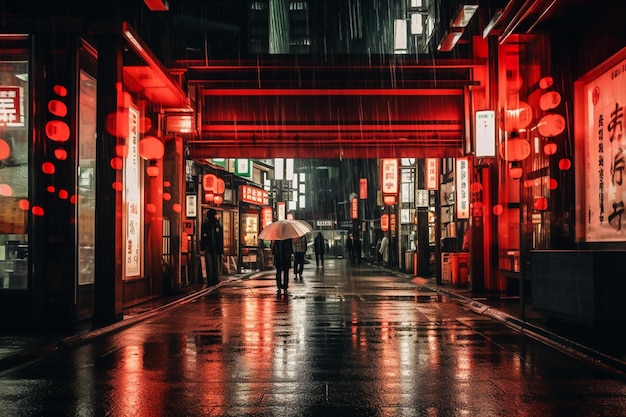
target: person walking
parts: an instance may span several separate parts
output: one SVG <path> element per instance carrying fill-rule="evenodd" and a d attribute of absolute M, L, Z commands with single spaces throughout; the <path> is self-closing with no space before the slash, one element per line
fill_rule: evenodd
<path fill-rule="evenodd" d="M 291 257 L 293 250 L 292 239 L 287 239 L 283 240 L 274 240 L 272 246 L 272 252 L 274 259 L 274 265 L 276 269 L 276 277 L 277 293 L 280 294 L 281 290 L 286 294 L 289 282 L 289 271 L 291 267 Z"/>
<path fill-rule="evenodd" d="M 323 269 L 324 263 L 325 241 L 321 232 L 318 232 L 314 240 L 314 250 L 316 258 L 316 266 L 319 267 L 321 266 Z"/>
<path fill-rule="evenodd" d="M 202 255 L 205 256 L 207 273 L 207 280 L 209 284 L 218 284 L 221 267 L 221 257 L 223 253 L 223 229 L 217 217 L 217 212 L 213 209 L 208 209 L 206 218 L 201 227 L 201 240 L 200 242 Z"/>
<path fill-rule="evenodd" d="M 293 239 L 294 261 L 294 279 L 297 280 L 298 276 L 301 281 L 304 267 L 306 250 L 307 250 L 307 245 L 308 243 L 306 235 Z"/>
<path fill-rule="evenodd" d="M 355 247 L 356 245 L 354 237 L 352 233 L 350 233 L 347 239 L 346 243 L 346 247 L 348 254 L 350 264 L 353 265 L 356 263 L 355 254 Z"/>
<path fill-rule="evenodd" d="M 389 257 L 389 240 L 385 234 L 382 239 L 380 243 L 379 253 L 382 255 L 382 262 L 384 267 L 388 267 Z"/>

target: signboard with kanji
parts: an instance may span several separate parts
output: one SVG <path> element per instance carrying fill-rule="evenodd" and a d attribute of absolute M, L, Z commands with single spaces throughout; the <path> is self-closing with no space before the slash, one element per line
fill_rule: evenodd
<path fill-rule="evenodd" d="M 399 167 L 397 159 L 382 159 L 381 163 L 382 169 L 382 180 L 381 182 L 383 195 L 398 195 L 398 183 Z"/>

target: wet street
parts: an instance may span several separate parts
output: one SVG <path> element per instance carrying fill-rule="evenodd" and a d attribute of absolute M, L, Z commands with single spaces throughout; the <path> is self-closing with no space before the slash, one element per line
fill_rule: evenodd
<path fill-rule="evenodd" d="M 556 350 L 471 311 L 444 296 L 419 288 L 420 280 L 390 275 L 386 271 L 366 266 L 350 267 L 345 260 L 327 260 L 324 270 L 307 263 L 302 280 L 294 281 L 292 274 L 288 293 L 277 295 L 273 272 L 256 278 L 227 280 L 206 294 L 125 329 L 98 337 L 84 345 L 60 349 L 57 353 L 1 374 L 0 379 L 0 408 L 3 416 L 418 416 L 550 416 L 626 416 L 626 382 L 610 372 Z"/>

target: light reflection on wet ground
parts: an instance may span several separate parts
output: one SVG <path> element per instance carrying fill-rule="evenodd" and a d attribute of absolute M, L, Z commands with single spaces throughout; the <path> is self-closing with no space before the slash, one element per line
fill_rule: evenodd
<path fill-rule="evenodd" d="M 18 370 L 1 378 L 0 408 L 10 415 L 226 416 L 619 416 L 626 410 L 626 385 L 611 375 L 554 350 L 473 312 L 438 294 L 423 291 L 410 280 L 365 267 L 351 268 L 340 261 L 329 262 L 323 271 L 308 264 L 302 281 L 291 281 L 288 295 L 276 295 L 273 274 L 257 279 L 233 281 L 202 297 L 133 327 Z"/>

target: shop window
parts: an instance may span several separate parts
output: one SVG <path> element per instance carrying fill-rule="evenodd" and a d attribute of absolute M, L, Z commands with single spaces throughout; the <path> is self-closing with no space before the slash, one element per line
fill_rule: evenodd
<path fill-rule="evenodd" d="M 0 61 L 0 290 L 23 290 L 28 288 L 28 261 L 29 251 L 28 242 L 29 176 L 28 157 L 30 137 L 28 128 L 29 90 L 29 65 L 27 49 L 15 49 L 16 45 L 28 41 L 17 37 L 0 42 L 0 49 L 13 51 L 4 55 Z"/>

